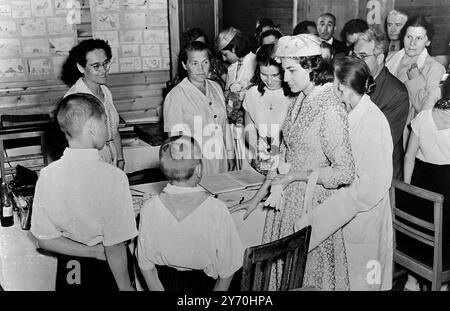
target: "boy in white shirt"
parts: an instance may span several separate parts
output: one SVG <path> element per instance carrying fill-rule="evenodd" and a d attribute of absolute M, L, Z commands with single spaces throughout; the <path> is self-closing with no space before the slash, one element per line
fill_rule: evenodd
<path fill-rule="evenodd" d="M 230 213 L 223 202 L 210 196 L 198 184 L 202 175 L 201 149 L 193 138 L 186 136 L 173 136 L 162 144 L 159 155 L 161 169 L 170 182 L 163 190 L 161 194 L 147 201 L 140 213 L 140 219 L 137 255 L 139 265 L 149 290 L 186 291 L 228 290 L 234 274 L 243 264 L 243 247 Z"/>
<path fill-rule="evenodd" d="M 106 141 L 106 118 L 103 106 L 95 96 L 79 93 L 70 95 L 60 101 L 56 114 L 57 120 L 69 143 L 61 159 L 52 163 L 41 171 L 36 187 L 33 205 L 31 232 L 38 239 L 39 247 L 58 254 L 58 264 L 56 282 L 56 290 L 72 290 L 76 289 L 91 290 L 133 290 L 131 277 L 132 264 L 126 242 L 137 235 L 137 231 L 128 180 L 123 171 L 101 160 L 98 151 L 102 149 Z"/>

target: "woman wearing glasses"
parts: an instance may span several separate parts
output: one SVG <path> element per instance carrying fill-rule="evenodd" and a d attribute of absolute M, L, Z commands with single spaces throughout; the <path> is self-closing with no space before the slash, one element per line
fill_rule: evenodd
<path fill-rule="evenodd" d="M 251 162 L 252 167 L 261 173 L 266 175 L 269 170 L 273 169 L 278 166 L 274 164 L 276 152 L 273 147 L 278 148 L 280 143 L 280 136 L 281 128 L 287 113 L 289 106 L 293 100 L 288 85 L 282 83 L 282 72 L 281 65 L 271 58 L 274 48 L 273 44 L 261 46 L 256 55 L 257 66 L 253 80 L 254 85 L 247 92 L 243 104 L 245 111 L 245 124 L 246 140 L 249 144 L 251 152 L 255 154 Z"/>
<path fill-rule="evenodd" d="M 75 61 L 78 71 L 77 73 L 80 77 L 74 85 L 66 92 L 65 96 L 76 93 L 87 93 L 96 96 L 103 104 L 106 112 L 107 134 L 107 142 L 104 148 L 100 152 L 101 158 L 106 162 L 123 169 L 125 164 L 123 157 L 123 153 L 120 135 L 118 132 L 119 116 L 117 111 L 113 104 L 112 94 L 106 85 L 108 72 L 111 64 L 112 53 L 109 45 L 106 41 L 98 39 L 91 39 L 83 41 L 72 49 L 68 55 Z"/>

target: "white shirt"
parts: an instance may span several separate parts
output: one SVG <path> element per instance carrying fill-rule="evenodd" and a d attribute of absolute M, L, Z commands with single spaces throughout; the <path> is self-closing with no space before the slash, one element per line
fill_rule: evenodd
<path fill-rule="evenodd" d="M 97 149 L 76 149 L 66 148 L 62 157 L 41 170 L 39 179 L 36 186 L 33 207 L 31 231 L 36 238 L 45 240 L 57 238 L 62 236 L 86 245 L 90 246 L 102 243 L 107 247 L 134 238 L 137 234 L 136 224 L 128 180 L 124 172 L 117 168 L 102 161 Z"/>
<path fill-rule="evenodd" d="M 244 88 L 250 85 L 250 81 L 254 75 L 256 67 L 256 55 L 250 51 L 243 59 L 241 68 L 237 72 L 238 68 L 238 62 L 233 63 L 228 67 L 227 74 L 225 90 L 229 90 L 232 84 L 238 83 Z"/>
<path fill-rule="evenodd" d="M 229 277 L 241 267 L 243 262 L 243 247 L 234 223 L 228 210 L 223 202 L 209 196 L 196 209 L 179 221 L 161 201 L 161 197 L 157 196 L 147 201 L 141 211 L 141 221 L 139 226 L 140 230 L 138 242 L 137 256 L 139 265 L 144 270 L 152 269 L 155 265 L 163 265 L 182 270 L 203 270 L 208 276 L 215 278 L 219 277 L 224 278 Z M 177 196 L 190 193 L 197 193 L 202 196 L 204 191 L 201 187 L 192 188 L 178 187 L 169 184 L 162 192 Z"/>
<path fill-rule="evenodd" d="M 437 128 L 432 116 L 433 109 L 421 111 L 412 122 L 412 130 L 419 139 L 419 149 L 416 156 L 419 159 L 425 162 L 440 165 L 446 165 L 450 164 L 450 129 L 446 129 L 440 130 Z"/>

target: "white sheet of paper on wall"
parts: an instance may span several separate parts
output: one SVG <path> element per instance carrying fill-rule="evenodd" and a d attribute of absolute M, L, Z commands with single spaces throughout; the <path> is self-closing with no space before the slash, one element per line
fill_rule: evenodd
<path fill-rule="evenodd" d="M 74 37 L 51 37 L 53 38 L 49 38 L 50 51 L 53 57 L 54 56 L 67 56 L 72 48 L 75 44 L 75 42 Z"/>
<path fill-rule="evenodd" d="M 128 45 L 125 44 L 121 45 L 121 52 L 122 57 L 134 57 L 139 56 L 139 47 L 137 44 L 133 45 Z"/>
<path fill-rule="evenodd" d="M 74 34 L 74 25 L 67 23 L 66 18 L 67 17 L 53 17 L 51 18 L 47 18 L 47 25 L 48 33 L 51 35 Z"/>
<path fill-rule="evenodd" d="M 144 43 L 167 43 L 165 40 L 165 35 L 164 30 L 144 30 Z"/>
<path fill-rule="evenodd" d="M 164 57 L 170 57 L 170 51 L 169 44 L 162 44 L 161 47 L 161 55 Z"/>
<path fill-rule="evenodd" d="M 38 76 L 46 77 L 52 74 L 52 71 L 51 62 L 50 58 L 41 58 L 37 59 L 28 59 L 28 63 L 29 73 L 31 76 L 40 77 Z"/>
<path fill-rule="evenodd" d="M 120 58 L 119 61 L 120 68 L 120 72 L 130 72 L 141 71 L 141 61 L 140 57 L 126 57 L 124 58 Z"/>
<path fill-rule="evenodd" d="M 114 11 L 118 11 L 119 9 L 119 0 L 94 0 L 94 7 L 97 12 Z"/>
<path fill-rule="evenodd" d="M 119 42 L 119 38 L 118 31 L 94 31 L 93 34 L 93 38 L 96 39 L 101 39 L 107 41 L 112 48 L 118 48 L 120 44 Z"/>
<path fill-rule="evenodd" d="M 140 30 L 129 30 L 127 31 L 121 31 L 120 34 L 120 42 L 123 44 L 133 44 L 142 43 L 142 31 Z"/>
<path fill-rule="evenodd" d="M 33 16 L 38 17 L 52 16 L 53 14 L 51 1 L 49 0 L 34 0 L 32 1 L 31 2 L 31 11 Z"/>
<path fill-rule="evenodd" d="M 9 37 L 16 37 L 17 35 L 17 30 L 16 21 L 12 20 L 0 20 L 0 38 Z"/>
<path fill-rule="evenodd" d="M 95 25 L 97 30 L 111 30 L 118 29 L 120 28 L 119 15 L 120 14 L 114 13 L 100 13 L 95 15 L 96 21 Z"/>
<path fill-rule="evenodd" d="M 22 35 L 22 36 L 27 37 L 46 36 L 47 35 L 45 25 L 45 19 L 41 18 L 37 18 L 35 19 L 26 19 L 22 20 L 20 24 L 20 28 Z"/>
<path fill-rule="evenodd" d="M 167 8 L 167 3 L 165 2 L 161 3 L 157 2 L 149 2 L 149 5 L 150 9 L 157 10 L 166 10 Z"/>
<path fill-rule="evenodd" d="M 40 57 L 49 56 L 50 52 L 49 51 L 49 43 L 47 39 L 24 39 L 23 41 L 22 39 L 23 55 L 25 57 Z"/>
<path fill-rule="evenodd" d="M 12 14 L 11 5 L 7 4 L 0 4 L 0 16 L 11 16 Z"/>
<path fill-rule="evenodd" d="M 73 7 L 73 0 L 54 0 L 55 15 L 56 14 L 67 14 L 68 10 Z M 72 6 L 69 6 L 69 4 L 72 4 Z"/>
<path fill-rule="evenodd" d="M 160 56 L 160 45 L 158 44 L 145 44 L 141 45 L 141 56 L 145 57 L 152 56 Z"/>
<path fill-rule="evenodd" d="M 11 1 L 12 17 L 15 18 L 30 18 L 31 16 L 31 6 L 29 1 Z"/>
<path fill-rule="evenodd" d="M 144 57 L 143 60 L 143 69 L 144 71 L 155 70 L 160 70 L 161 68 L 161 57 Z"/>
<path fill-rule="evenodd" d="M 170 68 L 170 58 L 163 58 L 162 68 L 160 69 L 169 70 Z"/>
<path fill-rule="evenodd" d="M 144 29 L 146 26 L 146 13 L 125 13 L 123 16 L 123 21 L 124 25 L 122 25 L 123 28 L 128 29 Z"/>
<path fill-rule="evenodd" d="M 0 52 L 1 50 L 0 56 L 1 58 L 10 56 L 14 56 L 16 57 L 21 54 L 20 40 L 18 39 L 11 39 L 7 38 L 9 39 L 0 39 Z"/>
<path fill-rule="evenodd" d="M 62 68 L 67 58 L 67 56 L 61 56 L 59 57 L 52 57 L 53 67 L 53 72 L 55 76 L 55 78 L 61 78 Z"/>
<path fill-rule="evenodd" d="M 166 11 L 162 10 L 150 10 L 149 16 L 150 22 L 150 26 L 157 27 L 163 27 L 168 25 L 168 16 Z"/>
<path fill-rule="evenodd" d="M 22 61 L 22 59 L 0 59 L 0 78 L 6 78 L 21 77 L 25 77 L 25 73 L 24 68 Z"/>
<path fill-rule="evenodd" d="M 122 4 L 126 11 L 127 10 L 146 10 L 147 8 L 147 4 L 148 0 L 123 0 L 123 2 Z"/>

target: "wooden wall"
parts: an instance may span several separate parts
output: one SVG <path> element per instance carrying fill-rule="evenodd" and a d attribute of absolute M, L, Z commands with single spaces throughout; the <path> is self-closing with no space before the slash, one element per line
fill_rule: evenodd
<path fill-rule="evenodd" d="M 159 71 L 109 74 L 108 79 L 108 86 L 112 92 L 115 106 L 119 112 L 141 110 L 159 110 L 163 101 L 163 91 L 165 87 L 165 82 L 169 80 L 170 76 L 168 69 Z M 0 115 L 5 114 L 17 114 L 50 113 L 54 111 L 57 102 L 64 94 L 70 86 L 66 85 L 60 80 L 46 80 L 39 81 L 0 83 Z M 77 25 L 78 40 L 81 41 L 92 37 L 91 28 L 91 20 L 88 0 L 82 0 L 81 20 L 81 24 Z"/>
<path fill-rule="evenodd" d="M 257 19 L 263 17 L 271 18 L 275 24 L 280 24 L 281 31 L 285 34 L 292 34 L 293 0 L 225 0 L 223 3 L 223 27 L 233 26 L 240 29 L 250 35 L 254 34 Z"/>
<path fill-rule="evenodd" d="M 435 36 L 432 42 L 432 55 L 450 54 L 450 50 L 448 46 L 450 42 L 450 0 L 395 0 L 395 7 L 405 12 L 410 16 L 424 15 L 430 17 L 431 20 L 435 28 Z"/>

